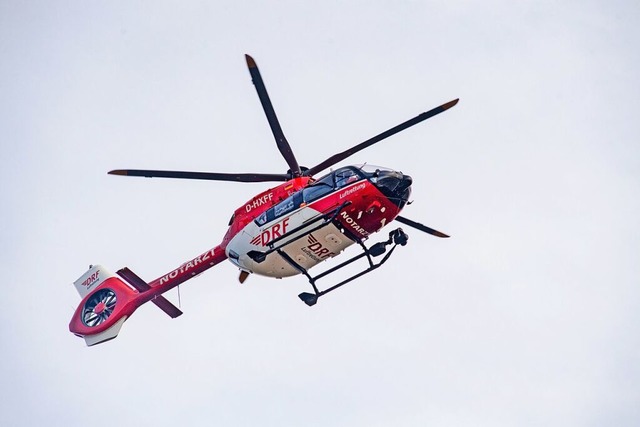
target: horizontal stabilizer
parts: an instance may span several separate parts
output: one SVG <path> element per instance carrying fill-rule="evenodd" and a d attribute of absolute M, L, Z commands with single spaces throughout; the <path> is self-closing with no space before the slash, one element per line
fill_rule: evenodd
<path fill-rule="evenodd" d="M 137 290 L 141 293 L 151 290 L 151 287 L 142 279 L 127 267 L 126 267 L 116 272 Z M 153 303 L 171 317 L 175 318 L 183 314 L 183 312 L 162 295 L 155 295 L 150 301 Z"/>
<path fill-rule="evenodd" d="M 150 301 L 162 310 L 168 315 L 172 318 L 176 318 L 183 314 L 183 312 L 162 295 L 157 295 Z"/>
<path fill-rule="evenodd" d="M 127 267 L 117 271 L 117 274 L 123 278 L 137 290 L 141 293 L 144 293 L 152 288 L 142 279 Z"/>

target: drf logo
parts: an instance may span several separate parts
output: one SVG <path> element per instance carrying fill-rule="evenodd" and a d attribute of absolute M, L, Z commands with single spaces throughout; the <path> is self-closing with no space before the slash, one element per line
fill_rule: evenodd
<path fill-rule="evenodd" d="M 279 222 L 268 228 L 263 231 L 250 242 L 253 245 L 257 245 L 266 246 L 270 242 L 286 233 L 289 221 L 289 218 L 285 218 L 283 221 Z"/>
<path fill-rule="evenodd" d="M 311 234 L 309 234 L 307 239 L 309 244 L 301 250 L 318 261 L 320 261 L 329 257 L 336 255 L 335 253 L 326 248 Z"/>
<path fill-rule="evenodd" d="M 92 274 L 80 284 L 88 289 L 98 280 L 100 270 L 97 270 Z"/>

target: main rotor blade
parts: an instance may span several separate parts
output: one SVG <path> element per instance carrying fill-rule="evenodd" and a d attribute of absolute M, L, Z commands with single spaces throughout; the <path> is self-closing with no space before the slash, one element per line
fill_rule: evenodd
<path fill-rule="evenodd" d="M 396 216 L 395 220 L 416 229 L 440 238 L 446 238 L 451 237 L 443 233 L 434 229 L 428 227 L 424 225 L 411 220 L 407 218 L 400 216 Z"/>
<path fill-rule="evenodd" d="M 304 176 L 312 176 L 321 171 L 370 146 L 412 126 L 443 112 L 457 104 L 459 99 L 455 99 L 440 106 L 421 114 L 359 144 L 349 149 L 330 157 L 321 163 L 311 168 L 304 172 Z"/>
<path fill-rule="evenodd" d="M 293 176 L 300 176 L 302 172 L 289 144 L 283 132 L 276 115 L 265 86 L 258 68 L 253 58 L 249 55 L 245 55 L 247 64 L 255 87 L 275 139 L 278 148 L 288 165 Z"/>
<path fill-rule="evenodd" d="M 108 174 L 115 175 L 147 177 L 173 178 L 186 179 L 210 180 L 219 181 L 244 182 L 260 182 L 287 181 L 290 177 L 286 174 L 278 174 L 244 173 L 240 174 L 226 173 L 197 172 L 179 171 L 144 170 L 130 169 L 120 169 L 108 172 Z"/>

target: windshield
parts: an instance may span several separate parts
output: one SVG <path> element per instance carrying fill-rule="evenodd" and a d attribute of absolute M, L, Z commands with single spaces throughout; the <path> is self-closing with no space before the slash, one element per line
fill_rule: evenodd
<path fill-rule="evenodd" d="M 303 190 L 303 200 L 306 203 L 316 200 L 327 194 L 331 193 L 334 189 L 339 189 L 359 180 L 365 178 L 364 174 L 360 173 L 357 168 L 351 167 L 350 166 L 335 170 L 317 180 Z"/>
<path fill-rule="evenodd" d="M 364 173 L 365 175 L 370 176 L 376 173 L 377 172 L 383 171 L 387 171 L 392 172 L 393 170 L 389 168 L 370 164 L 361 164 L 363 165 L 359 165 L 353 166 L 356 168 L 360 171 Z"/>

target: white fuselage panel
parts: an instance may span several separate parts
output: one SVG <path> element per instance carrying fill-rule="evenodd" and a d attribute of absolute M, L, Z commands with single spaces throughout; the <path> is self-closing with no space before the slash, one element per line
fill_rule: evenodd
<path fill-rule="evenodd" d="M 325 260 L 337 255 L 355 242 L 342 233 L 340 229 L 331 223 L 310 233 L 308 232 L 322 224 L 322 220 L 314 221 L 322 214 L 309 207 L 303 207 L 286 216 L 275 220 L 260 227 L 253 221 L 249 224 L 228 243 L 226 250 L 227 254 L 232 262 L 242 269 L 260 275 L 279 278 L 300 274 L 299 270 L 292 266 L 286 259 L 276 252 L 269 254 L 260 264 L 247 255 L 251 251 L 265 252 L 271 249 L 269 245 L 273 240 L 280 239 L 274 246 L 279 247 L 284 244 L 281 249 L 298 264 L 306 270 L 311 268 Z M 291 232 L 304 224 L 310 224 L 293 233 Z"/>

